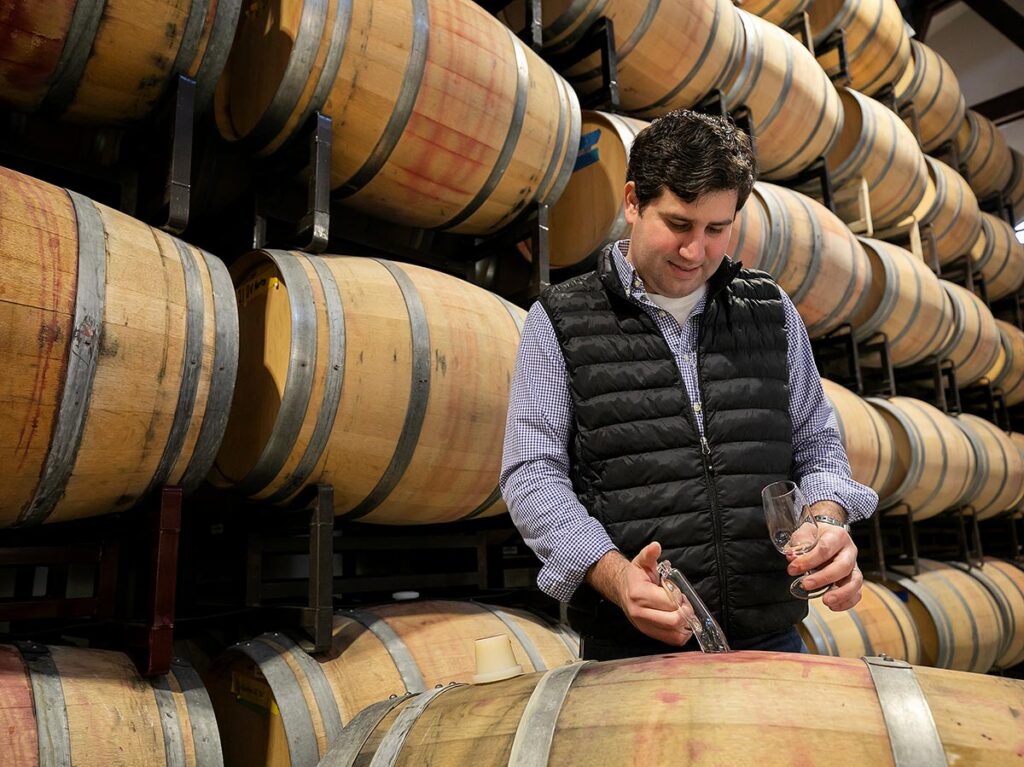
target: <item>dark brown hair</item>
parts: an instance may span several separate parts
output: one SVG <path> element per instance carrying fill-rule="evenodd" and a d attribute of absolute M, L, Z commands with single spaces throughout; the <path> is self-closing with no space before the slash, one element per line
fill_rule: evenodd
<path fill-rule="evenodd" d="M 635 182 L 640 211 L 666 188 L 685 202 L 690 203 L 707 193 L 737 190 L 737 211 L 743 206 L 752 189 L 756 177 L 757 167 L 749 136 L 729 118 L 713 116 L 688 110 L 675 110 L 656 120 L 636 136 L 630 152 L 627 180 Z"/>

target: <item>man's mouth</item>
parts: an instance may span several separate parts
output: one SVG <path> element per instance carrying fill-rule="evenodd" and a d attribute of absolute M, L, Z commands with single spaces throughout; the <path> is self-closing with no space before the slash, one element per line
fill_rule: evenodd
<path fill-rule="evenodd" d="M 672 262 L 667 262 L 676 274 L 688 276 L 693 274 L 699 270 L 699 266 L 685 267 L 679 265 Z"/>

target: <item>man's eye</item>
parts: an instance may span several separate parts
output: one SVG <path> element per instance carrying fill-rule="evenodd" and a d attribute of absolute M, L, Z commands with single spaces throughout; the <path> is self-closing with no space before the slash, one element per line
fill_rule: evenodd
<path fill-rule="evenodd" d="M 722 233 L 724 230 L 723 228 L 715 227 L 709 227 L 707 231 L 713 236 L 716 236 Z"/>

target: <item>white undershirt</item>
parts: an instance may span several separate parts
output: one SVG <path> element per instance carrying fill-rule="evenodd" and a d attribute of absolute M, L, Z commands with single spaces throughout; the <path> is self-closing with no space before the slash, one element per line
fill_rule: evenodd
<path fill-rule="evenodd" d="M 675 298 L 648 293 L 647 297 L 655 304 L 672 315 L 682 327 L 706 291 L 706 285 L 702 284 L 698 289 L 683 297 Z"/>

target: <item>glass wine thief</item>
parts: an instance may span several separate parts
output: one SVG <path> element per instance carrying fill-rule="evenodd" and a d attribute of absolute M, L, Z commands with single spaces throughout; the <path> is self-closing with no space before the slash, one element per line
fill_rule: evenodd
<path fill-rule="evenodd" d="M 658 563 L 657 569 L 662 587 L 681 609 L 687 602 L 693 612 L 683 611 L 687 622 L 702 651 L 706 653 L 718 653 L 731 651 L 724 634 L 719 625 L 698 595 L 686 577 L 667 560 L 663 560 Z"/>

